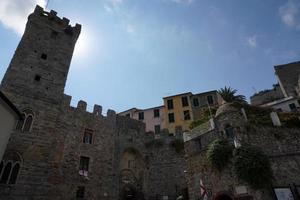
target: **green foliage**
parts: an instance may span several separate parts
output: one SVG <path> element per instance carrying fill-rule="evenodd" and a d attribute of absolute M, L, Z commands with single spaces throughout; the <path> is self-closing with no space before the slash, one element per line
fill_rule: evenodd
<path fill-rule="evenodd" d="M 227 140 L 222 139 L 219 139 L 215 140 L 209 145 L 208 150 L 206 156 L 208 160 L 211 164 L 213 168 L 214 168 L 220 172 L 224 169 L 229 162 L 232 157 L 233 147 L 234 146 L 227 141 Z"/>
<path fill-rule="evenodd" d="M 208 108 L 204 108 L 202 113 L 201 114 L 201 115 L 198 120 L 194 121 L 193 120 L 189 126 L 190 129 L 193 129 L 198 126 L 208 121 L 211 117 L 212 116 L 210 115 L 214 116 L 217 110 L 217 107 L 211 107 L 210 110 L 210 112 Z M 211 111 L 211 114 L 210 113 Z"/>
<path fill-rule="evenodd" d="M 236 95 L 237 90 L 230 87 L 226 87 L 225 85 L 225 87 L 218 90 L 218 94 L 223 98 L 223 100 L 229 103 L 232 102 L 239 102 L 246 103 L 246 99 L 244 95 Z"/>
<path fill-rule="evenodd" d="M 273 109 L 254 106 L 247 104 L 245 104 L 236 102 L 231 105 L 239 109 L 244 108 L 248 118 L 248 120 L 250 124 L 261 125 L 273 126 L 272 119 L 271 121 L 270 113 L 274 111 Z M 278 115 L 282 124 L 283 127 L 290 127 L 288 128 L 296 127 L 300 128 L 300 119 L 299 121 L 300 114 L 298 113 L 287 113 L 279 112 Z"/>
<path fill-rule="evenodd" d="M 241 103 L 236 102 L 231 105 L 239 109 L 244 108 L 247 115 L 248 120 L 250 124 L 263 125 L 272 126 L 273 124 L 271 119 L 270 114 L 272 111 L 272 109 L 268 108 L 264 108 Z"/>
<path fill-rule="evenodd" d="M 173 140 L 170 144 L 171 146 L 175 148 L 175 150 L 177 153 L 181 153 L 184 149 L 184 143 L 182 139 L 177 139 Z"/>
<path fill-rule="evenodd" d="M 293 128 L 291 127 L 295 127 L 300 128 L 300 119 L 299 121 L 300 114 L 298 113 L 278 113 L 280 120 L 283 126 Z"/>
<path fill-rule="evenodd" d="M 239 179 L 246 182 L 250 186 L 254 189 L 260 189 L 268 187 L 271 183 L 272 179 L 272 172 L 269 159 L 266 155 L 263 154 L 263 152 L 253 147 L 248 145 L 249 146 L 242 146 L 234 151 L 234 154 L 233 165 L 235 173 Z"/>
<path fill-rule="evenodd" d="M 163 140 L 159 139 L 155 139 L 151 140 L 145 143 L 145 147 L 147 148 L 156 147 L 162 147 L 164 144 Z"/>

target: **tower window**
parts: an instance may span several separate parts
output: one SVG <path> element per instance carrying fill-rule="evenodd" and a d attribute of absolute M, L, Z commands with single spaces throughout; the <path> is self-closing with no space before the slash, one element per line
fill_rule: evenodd
<path fill-rule="evenodd" d="M 10 172 L 11 172 L 12 164 L 11 162 L 8 162 L 5 167 L 2 174 L 0 181 L 0 183 L 5 184 L 6 184 L 9 178 Z"/>
<path fill-rule="evenodd" d="M 42 59 L 46 60 L 47 58 L 47 54 L 43 53 L 42 52 L 41 57 Z"/>
<path fill-rule="evenodd" d="M 40 75 L 35 75 L 35 76 L 34 80 L 38 82 L 40 81 L 41 77 Z"/>
<path fill-rule="evenodd" d="M 79 169 L 84 171 L 88 171 L 89 166 L 89 162 L 90 158 L 88 157 L 81 156 L 80 159 L 80 168 Z"/>
<path fill-rule="evenodd" d="M 30 131 L 33 120 L 33 116 L 32 115 L 28 115 L 25 120 L 24 122 L 23 131 L 25 132 L 29 132 Z"/>
<path fill-rule="evenodd" d="M 23 110 L 22 117 L 19 121 L 18 121 L 16 126 L 16 130 L 19 130 L 25 132 L 30 132 L 31 130 L 31 129 L 33 122 L 34 116 L 33 112 L 29 109 L 28 109 L 24 111 Z"/>
<path fill-rule="evenodd" d="M 56 39 L 58 35 L 58 32 L 56 31 L 52 31 L 51 34 L 51 38 Z"/>
<path fill-rule="evenodd" d="M 88 144 L 92 144 L 92 139 L 93 131 L 88 129 L 85 129 L 83 140 L 83 143 Z"/>
<path fill-rule="evenodd" d="M 76 197 L 79 198 L 84 198 L 85 194 L 85 187 L 83 186 L 78 186 L 76 193 Z"/>

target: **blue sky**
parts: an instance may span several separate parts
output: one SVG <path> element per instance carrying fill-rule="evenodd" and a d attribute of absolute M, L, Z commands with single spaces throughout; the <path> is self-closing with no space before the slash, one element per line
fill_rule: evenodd
<path fill-rule="evenodd" d="M 157 106 L 162 104 L 162 97 L 179 93 L 190 91 L 194 93 L 217 89 L 226 85 L 238 89 L 239 93 L 249 97 L 256 91 L 269 88 L 276 82 L 273 66 L 300 60 L 300 0 L 204 0 L 91 0 L 87 1 L 77 0 L 68 1 L 64 0 L 50 0 L 48 8 L 57 11 L 59 16 L 64 16 L 70 19 L 72 24 L 78 23 L 82 24 L 82 33 L 76 47 L 68 77 L 65 93 L 73 96 L 73 104 L 82 99 L 87 101 L 89 109 L 96 103 L 101 105 L 106 109 L 111 108 L 117 111 L 121 111 L 133 107 L 145 108 Z M 45 0 L 0 0 L 0 78 L 2 78 L 20 39 L 27 16 L 33 9 L 36 2 L 45 7 Z"/>

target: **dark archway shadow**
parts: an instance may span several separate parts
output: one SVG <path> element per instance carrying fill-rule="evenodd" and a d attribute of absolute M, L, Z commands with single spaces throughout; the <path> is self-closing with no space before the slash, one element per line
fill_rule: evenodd
<path fill-rule="evenodd" d="M 221 194 L 221 195 L 216 196 L 214 200 L 233 200 L 229 195 L 225 194 Z"/>
<path fill-rule="evenodd" d="M 124 200 L 144 200 L 144 196 L 142 192 L 138 191 L 134 186 L 130 185 L 127 185 L 123 187 L 121 193 L 120 197 L 122 197 L 119 199 Z"/>

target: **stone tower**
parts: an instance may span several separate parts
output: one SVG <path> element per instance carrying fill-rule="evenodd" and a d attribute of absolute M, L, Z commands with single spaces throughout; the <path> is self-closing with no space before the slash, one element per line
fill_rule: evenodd
<path fill-rule="evenodd" d="M 77 24 L 73 27 L 69 25 L 69 21 L 66 17 L 61 19 L 57 17 L 55 11 L 46 12 L 41 7 L 36 6 L 35 10 L 28 18 L 28 20 L 24 34 L 17 48 L 6 73 L 3 79 L 1 89 L 12 99 L 19 95 L 31 98 L 49 101 L 54 103 L 61 101 L 73 52 L 76 42 L 81 30 L 81 25 Z"/>
<path fill-rule="evenodd" d="M 64 97 L 64 89 L 72 56 L 76 42 L 81 30 L 81 25 L 77 24 L 73 27 L 69 24 L 69 19 L 57 17 L 55 11 L 45 12 L 42 7 L 36 6 L 34 12 L 29 15 L 25 31 L 2 81 L 1 86 L 1 90 L 17 107 L 23 114 L 24 120 L 19 122 L 11 135 L 3 160 L 0 164 L 0 167 L 7 168 L 7 173 L 11 169 L 19 171 L 13 181 L 11 173 L 1 181 L 0 192 L 0 199 L 32 199 L 41 198 L 50 193 L 51 185 L 55 185 L 55 179 L 57 179 L 59 158 L 63 155 L 56 153 L 58 148 L 64 149 L 59 145 L 64 137 L 58 130 L 59 123 L 57 123 Z"/>

